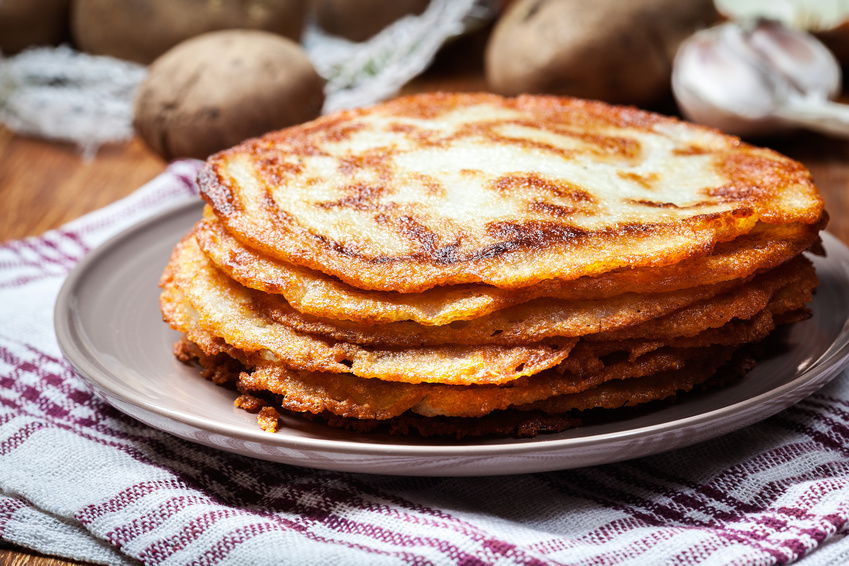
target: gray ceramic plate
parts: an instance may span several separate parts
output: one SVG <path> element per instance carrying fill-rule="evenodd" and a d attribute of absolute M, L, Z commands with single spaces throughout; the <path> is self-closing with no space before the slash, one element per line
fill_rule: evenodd
<path fill-rule="evenodd" d="M 55 312 L 55 328 L 64 354 L 76 370 L 103 399 L 125 413 L 159 429 L 194 442 L 251 457 L 304 466 L 345 471 L 405 475 L 486 475 L 523 473 L 579 467 L 623 460 L 690 445 L 755 423 L 804 398 L 838 375 L 849 358 L 849 250 L 831 235 L 823 234 L 828 258 L 814 258 L 822 284 L 813 301 L 814 318 L 792 326 L 787 335 L 788 349 L 763 361 L 743 379 L 727 388 L 686 398 L 679 403 L 625 416 L 620 420 L 527 439 L 476 440 L 464 442 L 356 434 L 288 418 L 276 434 L 260 431 L 253 416 L 233 407 L 234 393 L 202 379 L 196 370 L 175 361 L 170 346 L 179 336 L 162 322 L 158 307 L 158 279 L 173 246 L 201 215 L 202 203 L 194 203 L 173 209 L 124 232 L 88 255 L 70 274 L 59 295 Z"/>

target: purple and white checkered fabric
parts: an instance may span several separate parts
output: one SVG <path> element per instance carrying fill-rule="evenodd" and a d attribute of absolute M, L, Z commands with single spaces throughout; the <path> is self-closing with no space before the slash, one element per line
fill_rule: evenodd
<path fill-rule="evenodd" d="M 52 305 L 67 271 L 90 249 L 123 228 L 182 200 L 196 198 L 193 180 L 197 162 L 181 161 L 130 197 L 40 237 L 5 243 L 0 252 L 0 539 L 47 553 L 96 563 L 201 564 L 454 564 L 461 565 L 602 564 L 631 565 L 658 564 L 849 564 L 849 379 L 840 377 L 818 393 L 761 424 L 694 447 L 629 462 L 583 469 L 521 476 L 477 478 L 404 478 L 319 471 L 253 460 L 188 443 L 130 419 L 97 400 L 63 360 L 52 329 Z"/>

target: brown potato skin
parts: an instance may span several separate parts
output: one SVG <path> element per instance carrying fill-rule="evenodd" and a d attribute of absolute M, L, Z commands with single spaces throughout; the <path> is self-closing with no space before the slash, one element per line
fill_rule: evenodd
<path fill-rule="evenodd" d="M 832 29 L 825 30 L 821 30 L 814 32 L 815 36 L 822 41 L 841 63 L 845 69 L 849 64 L 849 21 L 845 21 Z"/>
<path fill-rule="evenodd" d="M 177 44 L 187 39 L 207 32 L 226 29 L 255 29 L 268 31 L 296 40 L 300 38 L 307 7 L 307 0 L 270 0 L 260 3 L 255 0 L 75 0 L 72 7 L 71 24 L 73 38 L 80 50 L 97 55 L 107 55 L 144 64 L 148 64 Z"/>
<path fill-rule="evenodd" d="M 615 103 L 648 106 L 669 94 L 672 61 L 679 44 L 695 31 L 721 19 L 711 0 L 630 0 L 626 2 L 619 0 L 516 0 L 494 27 L 485 54 L 485 69 L 488 85 L 498 94 L 542 93 L 563 94 Z"/>
<path fill-rule="evenodd" d="M 28 47 L 34 46 L 57 45 L 69 39 L 70 0 L 1 0 L 0 5 L 0 52 L 6 56 L 13 55 Z"/>
<path fill-rule="evenodd" d="M 326 32 L 357 42 L 365 41 L 393 22 L 406 15 L 422 13 L 427 7 L 429 0 L 313 0 L 314 8 L 317 22 Z"/>
<path fill-rule="evenodd" d="M 272 33 L 247 30 L 228 30 L 209 33 L 187 40 L 169 51 L 151 65 L 149 74 L 140 87 L 135 106 L 134 121 L 135 129 L 151 148 L 166 159 L 189 157 L 204 159 L 213 153 L 234 145 L 245 139 L 312 119 L 319 115 L 324 100 L 323 83 L 300 46 L 292 41 Z"/>

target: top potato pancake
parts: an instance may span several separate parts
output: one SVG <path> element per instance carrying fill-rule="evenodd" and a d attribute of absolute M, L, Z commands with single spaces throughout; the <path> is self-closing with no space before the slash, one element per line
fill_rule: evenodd
<path fill-rule="evenodd" d="M 719 132 L 635 109 L 559 97 L 527 96 L 509 99 L 487 94 L 427 94 L 398 99 L 369 108 L 342 112 L 249 141 L 209 158 L 199 177 L 202 194 L 231 235 L 268 256 L 326 273 L 361 289 L 418 292 L 440 285 L 480 282 L 511 290 L 555 278 L 568 280 L 628 266 L 658 267 L 711 252 L 714 245 L 750 231 L 757 224 L 819 223 L 823 215 L 822 202 L 805 167 L 768 149 L 756 148 Z"/>

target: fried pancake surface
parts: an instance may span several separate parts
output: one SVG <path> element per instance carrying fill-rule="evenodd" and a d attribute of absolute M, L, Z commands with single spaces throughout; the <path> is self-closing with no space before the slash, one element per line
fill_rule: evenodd
<path fill-rule="evenodd" d="M 349 374 L 297 371 L 233 349 L 203 330 L 195 329 L 194 337 L 197 342 L 180 341 L 177 349 L 196 346 L 209 357 L 204 365 L 207 375 L 229 375 L 233 355 L 255 365 L 238 376 L 238 385 L 240 392 L 260 395 L 269 393 L 280 397 L 277 402 L 287 410 L 317 414 L 327 411 L 339 417 L 382 420 L 396 417 L 408 411 L 427 416 L 480 417 L 495 411 L 537 402 L 562 395 L 572 395 L 590 390 L 610 381 L 630 379 L 635 382 L 646 376 L 683 369 L 695 365 L 717 367 L 729 358 L 733 348 L 711 347 L 681 349 L 673 347 L 647 354 L 634 361 L 620 360 L 588 375 L 578 375 L 550 370 L 505 386 L 461 386 L 426 383 L 414 384 L 360 378 Z"/>
<path fill-rule="evenodd" d="M 360 378 L 352 375 L 321 372 L 300 372 L 260 360 L 257 366 L 239 375 L 238 385 L 240 392 L 258 395 L 271 394 L 279 397 L 276 402 L 287 410 L 317 414 L 327 411 L 337 416 L 348 418 L 382 420 L 396 417 L 408 411 L 425 416 L 481 417 L 495 411 L 537 403 L 556 397 L 590 392 L 609 382 L 628 381 L 627 390 L 640 391 L 640 382 L 645 378 L 696 367 L 713 371 L 731 358 L 733 347 L 706 347 L 691 349 L 669 348 L 647 354 L 634 361 L 620 360 L 591 375 L 581 376 L 549 370 L 507 386 L 459 386 L 427 383 L 413 384 Z M 200 342 L 208 346 L 215 343 L 202 337 Z M 208 354 L 216 355 L 215 347 Z"/>
<path fill-rule="evenodd" d="M 742 345 L 760 341 L 775 328 L 776 319 L 803 306 L 810 294 L 810 288 L 790 285 L 771 298 L 765 307 L 748 320 L 735 319 L 718 328 L 710 328 L 698 334 L 659 341 L 640 339 L 597 341 L 581 341 L 558 367 L 502 385 L 447 385 L 432 383 L 413 384 L 361 378 L 350 374 L 291 370 L 281 363 L 272 363 L 255 353 L 240 351 L 201 328 L 196 318 L 180 314 L 183 310 L 168 292 L 163 294 L 163 310 L 174 323 L 185 325 L 178 328 L 208 356 L 218 356 L 223 353 L 240 361 L 248 369 L 237 378 L 241 392 L 255 394 L 270 393 L 280 396 L 279 404 L 288 410 L 318 414 L 326 411 L 341 417 L 382 420 L 396 417 L 408 411 L 427 416 L 480 417 L 493 411 L 531 404 L 562 395 L 575 395 L 614 381 L 643 379 L 648 376 L 698 367 L 699 375 L 706 368 L 714 368 L 728 360 L 733 352 Z M 225 361 L 221 362 L 223 369 L 205 366 L 205 371 L 213 375 L 225 374 L 231 365 Z M 639 391 L 639 385 L 629 385 L 624 391 Z"/>
<path fill-rule="evenodd" d="M 570 280 L 627 267 L 659 267 L 710 253 L 715 245 L 751 231 L 760 222 L 771 224 L 817 224 L 823 217 L 822 202 L 805 167 L 770 150 L 755 148 L 716 131 L 634 109 L 558 97 L 527 96 L 511 99 L 485 94 L 428 94 L 402 98 L 372 107 L 342 112 L 255 139 L 210 157 L 198 178 L 202 194 L 229 232 L 264 255 L 330 274 L 358 288 L 410 293 L 448 284 L 483 283 L 514 290 L 550 279 Z"/>
<path fill-rule="evenodd" d="M 362 377 L 412 383 L 431 382 L 458 384 L 489 383 L 503 383 L 553 367 L 565 358 L 576 340 L 572 338 L 560 338 L 518 346 L 470 346 L 456 345 L 402 349 L 372 349 L 345 342 L 326 341 L 294 330 L 266 319 L 254 305 L 249 290 L 229 278 L 214 267 L 200 250 L 190 233 L 174 249 L 162 283 L 169 307 L 162 309 L 166 320 L 176 328 L 187 321 L 196 320 L 200 328 L 222 339 L 235 348 L 248 352 L 257 352 L 270 362 L 281 363 L 293 369 L 353 374 Z"/>
<path fill-rule="evenodd" d="M 401 347 L 432 346 L 444 344 L 490 344 L 511 345 L 535 342 L 557 336 L 581 336 L 597 334 L 602 338 L 618 331 L 620 337 L 632 332 L 657 339 L 670 336 L 693 335 L 707 328 L 720 326 L 734 317 L 749 318 L 764 307 L 772 296 L 785 286 L 795 283 L 808 290 L 816 286 L 816 278 L 812 265 L 802 256 L 729 289 L 728 283 L 657 294 L 628 293 L 599 301 L 565 301 L 557 299 L 538 299 L 469 321 L 459 321 L 438 327 L 422 325 L 408 321 L 367 326 L 344 320 L 333 320 L 305 315 L 295 310 L 280 296 L 253 292 L 255 303 L 269 319 L 295 330 L 331 339 L 373 346 Z"/>
<path fill-rule="evenodd" d="M 242 244 L 228 233 L 207 207 L 204 219 L 193 229 L 199 245 L 216 266 L 247 287 L 270 294 L 282 294 L 292 308 L 307 315 L 370 324 L 410 321 L 426 325 L 442 325 L 483 316 L 500 309 L 543 297 L 571 300 L 597 300 L 629 292 L 658 293 L 746 278 L 756 272 L 774 267 L 799 254 L 817 241 L 819 226 L 802 224 L 772 225 L 760 223 L 749 233 L 717 246 L 711 254 L 686 260 L 674 265 L 655 268 L 620 269 L 597 277 L 583 277 L 572 281 L 550 280 L 518 290 L 505 290 L 489 285 L 473 284 L 437 287 L 420 293 L 403 293 L 360 290 L 324 273 L 270 258 Z"/>
<path fill-rule="evenodd" d="M 265 313 L 250 291 L 215 268 L 199 248 L 194 238 L 189 234 L 174 251 L 169 269 L 175 285 L 199 314 L 201 326 L 242 350 L 263 351 L 274 361 L 280 361 L 289 367 L 314 371 L 349 372 L 362 377 L 375 377 L 389 381 L 457 383 L 502 383 L 552 367 L 567 357 L 575 337 L 634 326 L 718 295 L 738 282 L 705 286 L 657 295 L 628 294 L 599 301 L 567 301 L 539 299 L 457 325 L 430 327 L 406 323 L 388 323 L 407 347 L 361 346 L 351 341 L 312 335 L 275 321 L 273 312 Z M 487 337 L 496 342 L 488 345 Z"/>

